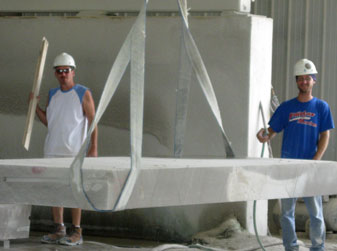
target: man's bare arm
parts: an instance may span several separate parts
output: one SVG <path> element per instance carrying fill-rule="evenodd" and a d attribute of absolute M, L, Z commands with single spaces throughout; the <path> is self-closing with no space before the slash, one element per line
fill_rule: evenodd
<path fill-rule="evenodd" d="M 312 158 L 315 160 L 320 160 L 323 156 L 328 146 L 330 134 L 330 132 L 328 129 L 327 131 L 321 132 L 320 135 L 317 148 L 317 151 L 314 157 Z"/>
<path fill-rule="evenodd" d="M 91 124 L 92 123 L 95 116 L 95 106 L 94 101 L 92 97 L 91 92 L 88 90 L 87 89 L 83 98 L 83 109 L 86 117 L 88 118 L 89 128 Z M 90 157 L 98 157 L 97 144 L 98 131 L 96 126 L 93 132 L 92 131 L 91 140 L 87 156 Z"/>

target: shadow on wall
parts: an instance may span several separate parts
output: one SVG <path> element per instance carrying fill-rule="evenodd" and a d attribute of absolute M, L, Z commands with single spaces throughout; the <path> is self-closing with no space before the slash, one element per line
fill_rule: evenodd
<path fill-rule="evenodd" d="M 239 203 L 221 203 L 223 204 L 195 205 L 180 207 L 167 207 L 127 210 L 119 212 L 107 213 L 100 213 L 92 211 L 83 211 L 81 224 L 84 228 L 85 234 L 89 235 L 110 236 L 129 238 L 139 238 L 157 241 L 166 241 L 183 242 L 190 241 L 192 237 L 200 231 L 205 231 L 222 223 L 228 215 L 227 213 L 234 215 L 237 207 Z M 34 206 L 32 211 L 31 222 L 31 229 L 37 231 L 47 231 L 52 226 L 51 207 Z M 65 208 L 65 223 L 71 223 L 71 211 Z"/>
<path fill-rule="evenodd" d="M 171 121 L 170 116 L 175 117 L 173 115 L 175 111 L 164 105 L 159 95 L 146 92 L 144 99 L 144 113 L 143 130 L 144 134 L 149 134 L 156 138 L 160 145 L 169 148 L 173 145 L 173 129 L 174 121 Z M 113 97 L 101 120 L 100 125 L 130 131 L 130 94 L 129 85 L 125 85 L 119 89 Z M 172 153 L 168 153 L 164 155 L 172 156 Z M 123 154 L 129 153 L 127 152 Z"/>

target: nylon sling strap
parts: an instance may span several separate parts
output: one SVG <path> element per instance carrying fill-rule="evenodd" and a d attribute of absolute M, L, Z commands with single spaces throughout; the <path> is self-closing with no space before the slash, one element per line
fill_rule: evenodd
<path fill-rule="evenodd" d="M 201 87 L 204 94 L 220 128 L 223 136 L 224 144 L 227 158 L 231 158 L 235 157 L 231 144 L 227 135 L 224 130 L 221 116 L 220 111 L 216 97 L 213 88 L 212 84 L 198 49 L 193 38 L 189 29 L 187 14 L 187 9 L 186 0 L 178 0 L 179 9 L 182 17 L 183 25 L 183 44 L 189 59 L 189 61 Z M 180 133 L 180 136 L 184 134 L 184 130 L 180 129 L 182 125 L 185 125 L 186 116 L 186 112 L 180 117 L 181 122 L 176 122 L 176 128 L 178 135 L 174 138 L 179 138 Z M 187 110 L 187 102 L 188 92 L 187 95 L 181 95 L 178 97 L 179 107 L 183 107 Z M 174 152 L 178 154 L 177 155 L 181 153 L 180 149 L 182 148 L 182 142 L 176 141 L 175 149 L 180 150 Z M 188 85 L 190 84 L 185 84 L 186 90 L 189 91 Z"/>
<path fill-rule="evenodd" d="M 146 15 L 146 11 L 148 0 L 144 0 L 144 4 L 132 28 L 122 46 L 112 67 L 102 93 L 95 117 L 88 131 L 88 135 L 79 152 L 71 164 L 70 181 L 74 198 L 76 199 L 79 208 L 83 207 L 88 204 L 98 211 L 88 197 L 83 187 L 83 178 L 82 167 L 90 141 L 91 134 L 97 125 L 106 109 L 117 88 L 124 73 L 131 59 L 131 107 L 130 111 L 131 135 L 131 167 L 125 183 L 121 185 L 121 192 L 112 211 L 122 210 L 125 208 L 130 197 L 138 175 L 138 169 L 141 165 L 143 124 L 144 67 Z"/>
<path fill-rule="evenodd" d="M 190 88 L 192 77 L 192 66 L 188 57 L 185 47 L 183 34 L 184 30 L 182 29 L 181 39 L 180 44 L 180 62 L 179 73 L 178 86 L 176 92 L 176 114 L 175 123 L 174 146 L 174 157 L 178 158 L 182 157 L 183 151 L 184 140 L 186 123 L 187 118 L 188 102 L 189 98 Z M 187 19 L 187 10 L 186 1 L 183 1 L 184 6 L 182 9 L 182 13 Z"/>

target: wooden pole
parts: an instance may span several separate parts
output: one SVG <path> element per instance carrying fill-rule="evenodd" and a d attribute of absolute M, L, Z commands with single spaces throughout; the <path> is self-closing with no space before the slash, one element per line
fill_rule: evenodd
<path fill-rule="evenodd" d="M 24 148 L 28 151 L 30 143 L 30 141 L 33 125 L 35 114 L 37 103 L 37 97 L 39 94 L 45 63 L 48 47 L 48 43 L 47 38 L 43 37 L 39 56 L 38 61 L 36 68 L 34 80 L 33 85 L 32 92 L 34 96 L 33 99 L 31 99 L 29 103 L 29 107 L 27 116 L 26 123 L 23 140 L 23 144 Z"/>

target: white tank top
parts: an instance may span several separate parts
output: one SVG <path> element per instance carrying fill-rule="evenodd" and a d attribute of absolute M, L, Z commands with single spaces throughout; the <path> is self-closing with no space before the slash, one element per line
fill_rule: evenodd
<path fill-rule="evenodd" d="M 58 157 L 68 157 L 75 156 L 79 151 L 87 135 L 87 129 L 88 123 L 82 107 L 82 102 L 85 92 L 89 89 L 77 83 L 73 88 L 67 91 L 62 91 L 60 87 L 49 90 L 49 101 L 46 113 L 48 124 L 48 133 L 45 141 L 44 152 L 45 157 L 49 157 L 53 156 Z"/>

